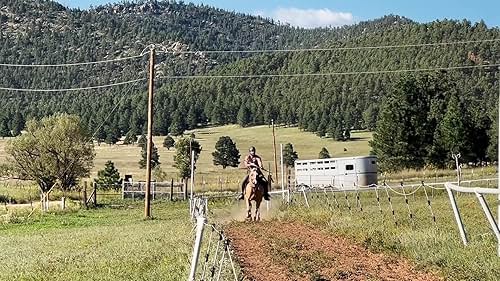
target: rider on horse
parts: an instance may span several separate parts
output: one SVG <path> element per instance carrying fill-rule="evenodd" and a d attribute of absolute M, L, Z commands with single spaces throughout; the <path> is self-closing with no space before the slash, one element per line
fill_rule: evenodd
<path fill-rule="evenodd" d="M 251 146 L 249 150 L 249 153 L 245 158 L 244 162 L 245 166 L 248 170 L 253 167 L 257 167 L 259 175 L 258 180 L 264 183 L 264 192 L 263 196 L 265 200 L 270 200 L 270 196 L 268 192 L 268 183 L 261 170 L 263 168 L 262 164 L 262 160 L 260 156 L 256 155 L 256 151 L 255 147 Z M 242 183 L 242 192 L 239 198 L 237 199 L 242 200 L 244 197 L 244 191 L 249 179 L 249 175 L 247 174 Z"/>

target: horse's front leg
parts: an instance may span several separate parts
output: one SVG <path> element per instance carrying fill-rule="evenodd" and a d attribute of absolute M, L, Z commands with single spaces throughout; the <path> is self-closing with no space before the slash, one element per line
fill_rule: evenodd
<path fill-rule="evenodd" d="M 255 218 L 253 219 L 256 221 L 260 221 L 261 217 L 260 219 L 260 203 L 262 202 L 256 202 Z"/>
<path fill-rule="evenodd" d="M 246 219 L 249 220 L 247 219 L 252 219 L 251 213 L 251 209 L 252 205 L 251 206 L 251 201 L 247 199 L 248 200 L 244 200 L 246 201 L 247 210 L 247 214 Z"/>

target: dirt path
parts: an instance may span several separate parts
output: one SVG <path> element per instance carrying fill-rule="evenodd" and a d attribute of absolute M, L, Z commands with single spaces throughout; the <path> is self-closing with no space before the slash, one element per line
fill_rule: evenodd
<path fill-rule="evenodd" d="M 373 253 L 343 238 L 334 237 L 311 227 L 298 223 L 262 222 L 260 223 L 232 223 L 227 227 L 226 232 L 230 238 L 246 279 L 260 281 L 297 280 L 303 281 L 320 280 L 410 280 L 414 281 L 427 280 L 443 280 L 432 274 L 418 271 L 406 260 L 381 254 Z"/>

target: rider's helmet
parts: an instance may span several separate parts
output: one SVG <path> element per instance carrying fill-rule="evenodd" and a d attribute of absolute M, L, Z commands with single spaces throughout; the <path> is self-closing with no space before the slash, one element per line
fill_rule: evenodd
<path fill-rule="evenodd" d="M 254 146 L 251 146 L 249 149 L 249 153 L 253 155 L 255 154 L 256 150 Z"/>

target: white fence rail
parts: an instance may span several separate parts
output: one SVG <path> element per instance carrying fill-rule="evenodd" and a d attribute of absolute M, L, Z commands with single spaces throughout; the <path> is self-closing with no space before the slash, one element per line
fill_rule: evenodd
<path fill-rule="evenodd" d="M 498 243 L 498 247 L 497 252 L 500 257 L 500 231 L 498 226 L 498 222 L 495 219 L 489 207 L 487 202 L 484 197 L 485 194 L 494 195 L 500 195 L 500 189 L 487 188 L 467 187 L 459 186 L 455 184 L 451 183 L 446 183 L 445 186 L 449 196 L 450 202 L 452 206 L 454 215 L 459 229 L 460 235 L 464 244 L 467 245 L 468 243 L 467 233 L 466 233 L 459 209 L 453 191 L 457 192 L 473 194 L 476 196 L 490 225 L 491 229 L 495 235 Z"/>

